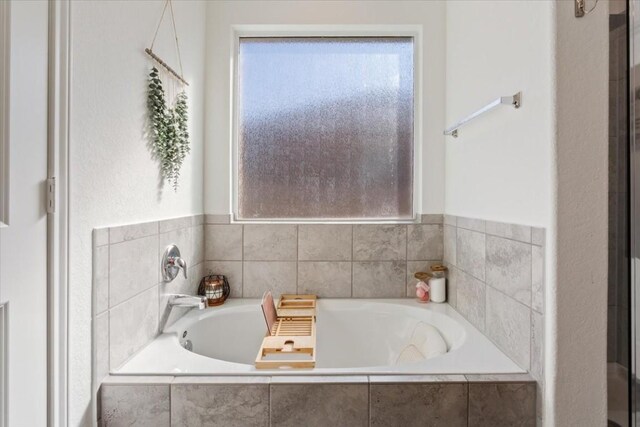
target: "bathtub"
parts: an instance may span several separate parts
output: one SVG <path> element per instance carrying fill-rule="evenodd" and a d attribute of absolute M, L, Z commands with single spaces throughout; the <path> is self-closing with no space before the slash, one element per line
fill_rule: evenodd
<path fill-rule="evenodd" d="M 153 341 L 118 369 L 112 371 L 111 375 L 270 375 L 353 375 L 404 374 L 417 375 L 440 374 L 508 374 L 525 372 L 503 353 L 486 337 L 468 322 L 448 304 L 421 304 L 411 299 L 319 299 L 317 314 L 317 361 L 314 369 L 257 370 L 253 364 L 266 330 L 259 300 L 249 299 L 231 299 L 221 306 L 204 310 L 192 310 L 168 328 Z M 447 352 L 434 358 L 407 363 L 398 363 L 398 354 L 406 345 L 416 327 L 420 322 L 436 327 L 447 344 Z M 192 343 L 192 352 L 183 347 L 187 339 Z"/>

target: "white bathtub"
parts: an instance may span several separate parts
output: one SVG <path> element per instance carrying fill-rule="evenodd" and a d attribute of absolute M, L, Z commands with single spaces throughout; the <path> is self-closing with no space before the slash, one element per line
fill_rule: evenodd
<path fill-rule="evenodd" d="M 341 375 L 364 374 L 423 374 L 524 373 L 521 369 L 482 334 L 447 304 L 422 304 L 410 299 L 322 299 L 318 300 L 317 325 L 317 361 L 315 369 L 259 370 L 252 366 L 266 330 L 258 299 L 231 299 L 222 306 L 199 311 L 192 310 L 174 324 L 120 368 L 110 373 L 117 375 Z M 421 321 L 437 328 L 447 343 L 448 353 L 433 358 L 411 363 L 397 363 L 399 353 L 407 344 L 415 328 Z M 186 338 L 193 343 L 193 351 L 186 350 L 182 345 Z"/>

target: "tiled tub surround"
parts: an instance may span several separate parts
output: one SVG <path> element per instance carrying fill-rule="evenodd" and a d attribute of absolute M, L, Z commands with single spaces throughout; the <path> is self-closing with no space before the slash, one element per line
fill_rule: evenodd
<path fill-rule="evenodd" d="M 318 302 L 316 312 L 318 320 L 316 326 L 317 346 L 316 365 L 314 369 L 304 371 L 306 376 L 359 375 L 413 375 L 472 374 L 507 374 L 524 372 L 486 337 L 448 304 L 421 304 L 413 298 L 389 299 L 343 299 L 321 298 Z M 300 375 L 300 370 L 256 370 L 253 364 L 265 332 L 264 321 L 259 299 L 236 298 L 215 309 L 189 312 L 112 374 L 117 375 L 167 375 L 180 376 L 213 375 L 281 376 Z M 407 363 L 400 360 L 409 343 L 413 343 L 420 349 L 424 338 L 429 342 L 429 335 L 420 325 L 430 325 L 437 329 L 448 346 L 449 352 L 432 358 Z M 191 341 L 194 350 L 188 353 L 180 346 L 185 338 Z"/>
<path fill-rule="evenodd" d="M 427 270 L 432 263 L 441 262 L 443 255 L 443 215 L 421 215 L 422 223 L 397 225 L 387 224 L 374 225 L 314 224 L 231 224 L 227 215 L 205 215 L 205 271 L 228 275 L 232 297 L 260 298 L 265 290 L 272 290 L 276 293 L 314 293 L 323 297 L 340 298 L 395 298 L 415 295 L 415 285 L 414 272 Z"/>
<path fill-rule="evenodd" d="M 121 377 L 108 377 L 102 385 L 102 420 L 104 426 L 135 425 L 139 427 L 188 426 L 328 426 L 443 426 L 450 427 L 463 426 L 478 427 L 535 426 L 535 382 L 526 374 L 516 375 L 369 376 L 279 377 Z"/>
<path fill-rule="evenodd" d="M 544 276 L 545 229 L 540 228 L 444 215 L 444 262 L 449 268 L 449 286 L 448 301 L 454 307 L 521 367 L 529 371 L 538 384 L 538 416 L 541 417 L 544 388 L 543 380 Z"/>
<path fill-rule="evenodd" d="M 106 228 L 95 229 L 93 233 L 93 275 L 94 297 L 96 385 L 111 370 L 117 368 L 154 338 L 158 333 L 160 319 L 167 305 L 166 294 L 173 293 L 195 294 L 199 281 L 203 274 L 204 235 L 203 230 L 203 215 Z M 166 247 L 172 243 L 177 245 L 188 266 L 188 279 L 184 279 L 182 272 L 170 283 L 163 282 L 160 267 L 161 259 Z M 187 311 L 175 307 L 167 323 L 171 324 Z"/>
<path fill-rule="evenodd" d="M 448 301 L 541 383 L 542 302 L 544 230 L 438 215 L 423 215 L 421 223 L 401 225 L 340 225 L 231 224 L 227 215 L 209 215 L 94 230 L 94 263 L 96 384 L 154 338 L 158 332 L 158 320 L 166 304 L 164 293 L 195 293 L 198 281 L 205 273 L 220 273 L 229 276 L 234 297 L 260 297 L 266 288 L 281 292 L 312 292 L 327 297 L 394 298 L 414 295 L 414 273 L 444 259 L 451 269 Z M 291 378 L 262 377 L 254 382 L 250 377 L 231 381 L 228 377 L 107 377 L 100 400 L 104 425 L 120 425 L 121 416 L 140 425 L 188 425 L 195 415 L 194 425 L 250 425 L 289 425 L 289 419 L 297 421 L 298 400 L 286 394 L 307 391 L 318 397 L 310 402 L 329 401 L 303 412 L 317 421 L 307 425 L 323 425 L 332 417 L 348 417 L 350 425 L 389 425 L 385 417 L 396 411 L 395 419 L 403 419 L 403 425 L 423 424 L 425 419 L 417 414 L 428 414 L 429 425 L 535 425 L 535 410 L 529 410 L 536 400 L 534 382 L 502 375 L 497 378 L 456 375 L 442 376 L 363 377 L 353 386 L 359 410 L 348 416 L 329 400 L 344 390 L 344 376 L 338 380 L 322 377 L 323 384 L 285 384 Z M 163 250 L 169 243 L 177 243 L 189 265 L 190 280 L 179 279 L 164 285 L 158 267 Z M 217 404 L 197 402 L 198 390 L 191 387 L 202 387 L 202 400 L 216 396 Z M 462 415 L 450 416 L 451 406 L 459 405 Z M 529 255 L 513 242 L 524 243 L 532 249 Z M 528 258 L 530 281 L 525 279 Z M 182 314 L 176 311 L 169 324 Z M 404 395 L 402 402 L 389 403 Z M 503 246 L 515 246 L 503 253 Z M 137 400 L 149 398 L 149 405 Z"/>
<path fill-rule="evenodd" d="M 231 297 L 260 297 L 269 288 L 277 293 L 315 293 L 324 297 L 345 297 L 380 298 L 413 296 L 415 283 L 413 272 L 424 270 L 435 262 L 441 262 L 443 254 L 443 215 L 421 215 L 421 223 L 400 225 L 304 225 L 230 224 L 229 215 L 198 215 L 167 220 L 94 229 L 93 272 L 95 326 L 96 384 L 111 370 L 115 369 L 158 335 L 159 320 L 166 307 L 166 294 L 173 293 L 195 294 L 200 279 L 205 273 L 227 274 L 231 285 Z M 169 284 L 162 281 L 160 262 L 165 249 L 171 243 L 176 243 L 188 265 L 188 281 L 181 274 Z M 167 324 L 168 326 L 188 310 L 174 308 Z"/>

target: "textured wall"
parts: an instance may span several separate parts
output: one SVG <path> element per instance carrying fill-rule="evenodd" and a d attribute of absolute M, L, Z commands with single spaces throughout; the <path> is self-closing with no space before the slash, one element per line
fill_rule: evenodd
<path fill-rule="evenodd" d="M 320 25 L 326 30 L 327 24 L 339 26 L 382 26 L 421 25 L 423 34 L 422 56 L 423 74 L 415 77 L 421 81 L 422 88 L 421 99 L 415 110 L 416 120 L 422 120 L 422 187 L 416 211 L 426 213 L 442 213 L 444 200 L 444 139 L 442 133 L 444 127 L 445 79 L 445 7 L 442 1 L 415 2 L 407 1 L 270 1 L 251 2 L 218 1 L 208 3 L 207 18 L 207 38 L 210 42 L 207 47 L 207 88 L 206 107 L 208 118 L 205 125 L 206 144 L 205 157 L 205 212 L 211 214 L 229 214 L 231 201 L 230 184 L 230 98 L 230 65 L 232 61 L 231 38 L 233 25 L 247 24 L 260 25 L 297 25 L 304 32 L 304 25 Z"/>
<path fill-rule="evenodd" d="M 553 141 L 552 196 L 554 222 L 549 229 L 550 288 L 547 293 L 547 365 L 548 400 L 552 409 L 547 420 L 558 425 L 601 426 L 606 424 L 606 372 L 607 272 L 605 266 L 607 262 L 608 120 L 608 2 L 600 2 L 595 10 L 584 19 L 575 19 L 573 3 L 557 1 L 553 14 L 556 28 L 555 57 L 555 137 Z"/>
<path fill-rule="evenodd" d="M 446 168 L 445 214 L 546 227 L 549 223 L 550 143 L 552 136 L 551 84 L 552 34 L 553 30 L 550 12 L 551 2 L 543 1 L 522 2 L 500 1 L 447 1 L 447 18 L 446 121 L 448 126 L 495 98 L 522 91 L 522 107 L 516 110 L 508 106 L 501 106 L 462 128 L 458 138 L 446 137 Z"/>
<path fill-rule="evenodd" d="M 185 77 L 191 83 L 187 90 L 190 111 L 189 124 L 192 151 L 183 167 L 179 190 L 175 193 L 169 186 L 159 187 L 159 164 L 151 157 L 145 135 L 147 77 L 151 63 L 143 51 L 150 44 L 162 11 L 162 2 L 156 1 L 71 2 L 71 29 L 70 206 L 69 371 L 69 425 L 87 425 L 91 419 L 91 263 L 92 229 L 106 225 L 134 223 L 202 213 L 202 187 L 205 8 L 204 2 L 179 1 L 174 4 Z M 153 49 L 171 64 L 178 67 L 170 24 L 166 17 Z"/>
<path fill-rule="evenodd" d="M 545 318 L 545 423 L 549 425 L 605 425 L 606 311 L 607 214 L 607 115 L 608 4 L 601 2 L 593 13 L 582 19 L 575 18 L 573 2 L 487 2 L 457 1 L 447 3 L 447 122 L 455 120 L 492 98 L 522 90 L 523 105 L 518 111 L 504 106 L 461 130 L 460 137 L 447 143 L 445 213 L 501 221 L 547 227 Z"/>

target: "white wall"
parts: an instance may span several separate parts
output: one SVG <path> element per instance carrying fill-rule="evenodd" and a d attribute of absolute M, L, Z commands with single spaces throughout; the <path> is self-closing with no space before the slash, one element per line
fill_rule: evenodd
<path fill-rule="evenodd" d="M 160 189 L 158 163 L 151 158 L 145 135 L 147 77 L 151 64 L 143 50 L 150 44 L 162 11 L 163 1 L 71 1 L 71 44 L 70 210 L 69 371 L 70 425 L 87 425 L 91 419 L 91 358 L 92 270 L 91 266 L 92 228 L 102 226 L 141 222 L 202 213 L 204 76 L 205 2 L 180 1 L 173 2 L 185 76 L 190 85 L 187 89 L 190 114 L 191 153 L 185 160 L 177 193 L 167 185 Z M 169 16 L 166 17 L 153 50 L 178 69 Z"/>
<path fill-rule="evenodd" d="M 573 1 L 503 2 L 456 1 L 447 3 L 447 123 L 452 122 L 497 96 L 523 91 L 523 104 L 519 110 L 502 107 L 462 129 L 458 139 L 449 139 L 446 145 L 446 176 L 445 213 L 539 226 L 547 228 L 545 310 L 545 425 L 601 426 L 606 424 L 606 273 L 607 251 L 607 143 L 608 26 L 607 2 L 600 2 L 594 13 L 584 18 L 575 18 Z"/>
<path fill-rule="evenodd" d="M 494 1 L 447 1 L 447 24 L 446 117 L 448 126 L 499 96 L 511 95 L 519 91 L 523 93 L 522 107 L 516 110 L 508 106 L 502 106 L 462 128 L 458 138 L 447 137 L 446 145 L 445 212 L 449 214 L 539 226 L 549 226 L 550 142 L 552 135 L 552 89 L 551 85 L 552 31 L 551 1 L 516 2 Z"/>
<path fill-rule="evenodd" d="M 232 25 L 248 24 L 313 25 L 327 24 L 336 25 L 421 25 L 423 29 L 423 77 L 422 94 L 424 108 L 422 112 L 423 128 L 422 144 L 423 185 L 419 210 L 423 213 L 442 213 L 444 205 L 444 149 L 442 132 L 444 125 L 444 61 L 445 11 L 444 2 L 376 1 L 341 2 L 337 1 L 267 1 L 253 2 L 219 1 L 208 3 L 207 14 L 207 73 L 205 174 L 205 212 L 212 214 L 225 214 L 230 212 L 230 147 L 231 143 L 230 94 L 232 47 Z"/>
<path fill-rule="evenodd" d="M 549 416 L 557 425 L 606 426 L 606 392 L 607 272 L 607 262 L 608 150 L 608 75 L 609 25 L 608 2 L 601 2 L 591 15 L 578 19 L 574 18 L 573 5 L 558 1 L 555 7 L 555 112 L 552 178 L 552 206 L 554 221 L 550 229 L 551 283 L 556 284 L 547 295 L 548 316 L 547 333 L 547 382 L 552 385 L 548 398 L 552 404 Z"/>
<path fill-rule="evenodd" d="M 179 193 L 158 189 L 158 165 L 150 159 L 143 136 L 147 63 L 142 50 L 150 41 L 161 10 L 161 2 L 72 2 L 70 337 L 70 425 L 86 424 L 90 419 L 91 375 L 91 229 L 98 226 L 145 221 L 202 212 L 203 178 L 206 213 L 228 213 L 230 202 L 229 178 L 231 24 L 416 24 L 424 26 L 424 187 L 422 210 L 548 227 L 550 239 L 547 278 L 547 381 L 552 388 L 546 399 L 553 403 L 545 418 L 552 425 L 574 425 L 572 416 L 584 417 L 579 425 L 603 425 L 605 348 L 606 300 L 602 265 L 606 265 L 606 202 L 594 188 L 606 195 L 606 178 L 601 169 L 607 157 L 600 144 L 606 145 L 606 50 L 602 1 L 594 14 L 580 20 L 573 18 L 573 2 L 446 2 L 383 2 L 285 1 L 196 3 L 181 1 L 175 3 L 186 77 L 190 82 L 192 153 L 185 166 Z M 503 107 L 462 130 L 458 139 L 447 138 L 445 176 L 445 144 L 441 132 L 447 124 L 496 96 L 509 94 L 523 90 L 523 106 L 519 111 Z M 156 50 L 175 62 L 166 26 Z M 203 97 L 206 11 L 206 107 Z M 203 154 L 202 129 L 207 137 Z"/>

